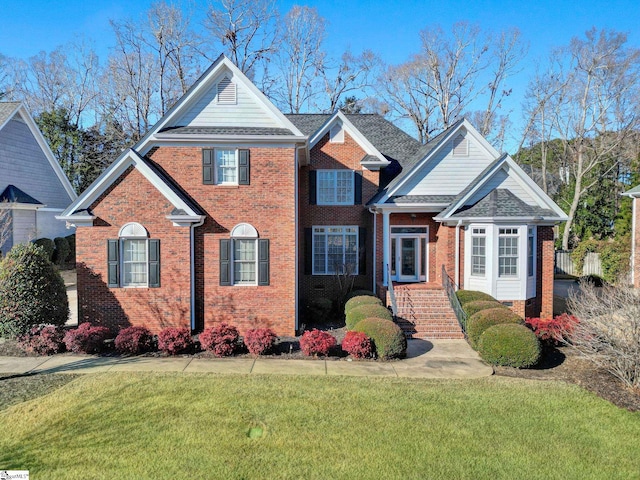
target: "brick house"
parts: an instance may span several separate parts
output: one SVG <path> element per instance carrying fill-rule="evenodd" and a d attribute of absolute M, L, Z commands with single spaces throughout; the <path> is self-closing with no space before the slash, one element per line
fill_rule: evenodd
<path fill-rule="evenodd" d="M 79 319 L 113 327 L 141 323 L 157 331 L 166 326 L 185 326 L 197 331 L 223 319 L 243 329 L 266 325 L 281 335 L 292 335 L 305 321 L 304 305 L 316 298 L 333 296 L 338 274 L 348 272 L 357 287 L 374 290 L 384 299 L 391 284 L 399 291 L 441 291 L 443 271 L 460 287 L 485 291 L 526 315 L 551 315 L 553 280 L 553 225 L 565 219 L 564 214 L 507 155 L 498 154 L 465 119 L 460 121 L 424 146 L 378 115 L 283 115 L 225 56 L 221 56 L 161 120 L 132 148 L 122 154 L 59 218 L 77 227 Z M 434 336 L 456 336 L 456 332 L 435 331 Z"/>

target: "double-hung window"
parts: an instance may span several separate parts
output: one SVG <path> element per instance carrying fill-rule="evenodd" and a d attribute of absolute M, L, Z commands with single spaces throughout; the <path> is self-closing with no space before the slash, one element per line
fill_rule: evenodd
<path fill-rule="evenodd" d="M 269 239 L 258 238 L 258 232 L 252 225 L 245 223 L 240 223 L 233 228 L 229 239 L 220 239 L 220 285 L 269 285 Z"/>
<path fill-rule="evenodd" d="M 122 286 L 147 286 L 148 260 L 147 243 L 147 239 L 130 239 L 124 238 L 122 241 Z"/>
<path fill-rule="evenodd" d="M 317 203 L 320 205 L 352 205 L 354 202 L 354 172 L 351 170 L 317 170 Z"/>
<path fill-rule="evenodd" d="M 149 239 L 147 230 L 139 223 L 132 222 L 126 224 L 120 229 L 119 238 L 107 240 L 108 270 L 108 287 L 160 287 L 160 239 Z"/>
<path fill-rule="evenodd" d="M 237 238 L 233 240 L 233 285 L 256 285 L 257 281 L 257 257 L 256 250 L 257 239 L 241 239 Z"/>
<path fill-rule="evenodd" d="M 216 181 L 217 184 L 238 184 L 238 172 L 237 151 L 232 149 L 215 149 L 215 159 Z"/>
<path fill-rule="evenodd" d="M 202 162 L 203 184 L 234 185 L 250 185 L 250 149 L 220 148 L 212 149 L 206 148 L 202 150 Z"/>
<path fill-rule="evenodd" d="M 477 228 L 473 227 L 471 234 L 472 243 L 471 262 L 471 274 L 474 276 L 485 276 L 486 270 L 486 228 Z"/>
<path fill-rule="evenodd" d="M 319 275 L 340 274 L 345 273 L 358 274 L 358 227 L 354 226 L 327 226 L 325 227 L 313 227 L 313 275 Z"/>
<path fill-rule="evenodd" d="M 499 228 L 498 240 L 499 277 L 516 277 L 518 274 L 518 228 Z"/>

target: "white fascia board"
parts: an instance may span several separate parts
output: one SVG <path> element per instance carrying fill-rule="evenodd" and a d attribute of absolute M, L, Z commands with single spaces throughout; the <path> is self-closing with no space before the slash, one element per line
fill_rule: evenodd
<path fill-rule="evenodd" d="M 77 195 L 72 186 L 69 180 L 62 169 L 37 125 L 27 110 L 24 104 L 21 103 L 14 113 L 9 117 L 12 118 L 19 112 L 48 161 L 62 185 L 72 201 L 77 200 Z"/>
<path fill-rule="evenodd" d="M 392 204 L 394 205 L 386 204 L 375 204 L 370 207 L 382 212 L 397 213 L 435 213 L 440 212 L 448 205 L 436 204 Z"/>
<path fill-rule="evenodd" d="M 466 217 L 444 218 L 437 216 L 433 219 L 438 222 L 454 224 L 461 222 L 466 224 L 475 223 L 499 224 L 504 225 L 517 224 L 554 225 L 565 220 L 555 217 L 540 217 L 536 216 L 520 217 Z"/>
<path fill-rule="evenodd" d="M 0 202 L 0 210 L 6 210 L 4 209 L 15 210 L 38 210 L 47 205 L 41 204 L 24 203 L 14 202 Z"/>
<path fill-rule="evenodd" d="M 78 215 L 72 216 L 58 215 L 54 217 L 58 220 L 66 221 L 68 227 L 78 227 L 93 226 L 93 222 L 96 216 L 92 215 Z"/>
<path fill-rule="evenodd" d="M 205 220 L 206 217 L 202 215 L 167 215 L 165 218 L 171 221 L 175 227 L 176 226 L 181 227 L 190 226 L 193 224 L 199 223 Z"/>
<path fill-rule="evenodd" d="M 199 143 L 207 142 L 208 143 L 214 141 L 219 142 L 224 141 L 237 143 L 242 142 L 280 143 L 303 143 L 307 141 L 308 137 L 304 136 L 282 135 L 217 135 L 213 136 L 208 134 L 175 134 L 155 133 L 149 140 L 148 144 L 155 140 L 164 142 L 171 141 L 190 143 L 198 142 Z"/>
<path fill-rule="evenodd" d="M 390 164 L 390 163 L 379 150 L 376 149 L 370 142 L 348 119 L 339 109 L 324 123 L 322 127 L 313 134 L 309 140 L 309 149 L 313 148 L 329 131 L 331 127 L 340 121 L 350 135 L 363 149 L 368 155 L 376 156 L 380 160 L 379 164 L 381 168 Z"/>

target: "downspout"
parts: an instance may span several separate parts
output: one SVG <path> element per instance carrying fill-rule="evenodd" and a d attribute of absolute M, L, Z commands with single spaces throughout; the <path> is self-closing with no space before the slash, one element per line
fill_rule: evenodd
<path fill-rule="evenodd" d="M 190 224 L 190 275 L 191 279 L 190 284 L 190 317 L 191 329 L 193 332 L 196 328 L 196 317 L 195 312 L 196 306 L 195 297 L 196 293 L 195 262 L 195 228 L 204 225 L 205 218 L 204 217 L 199 222 Z"/>
<path fill-rule="evenodd" d="M 456 227 L 455 234 L 455 271 L 455 287 L 457 291 L 459 289 L 460 281 L 460 244 L 459 246 L 460 240 L 460 228 L 462 224 L 462 220 L 458 220 Z"/>
<path fill-rule="evenodd" d="M 376 289 L 377 285 L 377 275 L 376 277 L 377 269 L 376 270 L 377 263 L 377 212 L 371 206 L 368 210 L 373 216 L 373 270 L 372 268 L 373 279 L 372 284 L 373 282 L 372 290 L 375 295 L 377 293 Z"/>

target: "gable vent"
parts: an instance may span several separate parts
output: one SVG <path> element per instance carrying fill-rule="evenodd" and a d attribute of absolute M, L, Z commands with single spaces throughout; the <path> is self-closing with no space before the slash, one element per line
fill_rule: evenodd
<path fill-rule="evenodd" d="M 219 104 L 236 104 L 237 98 L 236 85 L 228 77 L 224 77 L 217 85 L 217 95 Z"/>
<path fill-rule="evenodd" d="M 468 156 L 468 140 L 460 133 L 453 141 L 453 156 Z"/>

